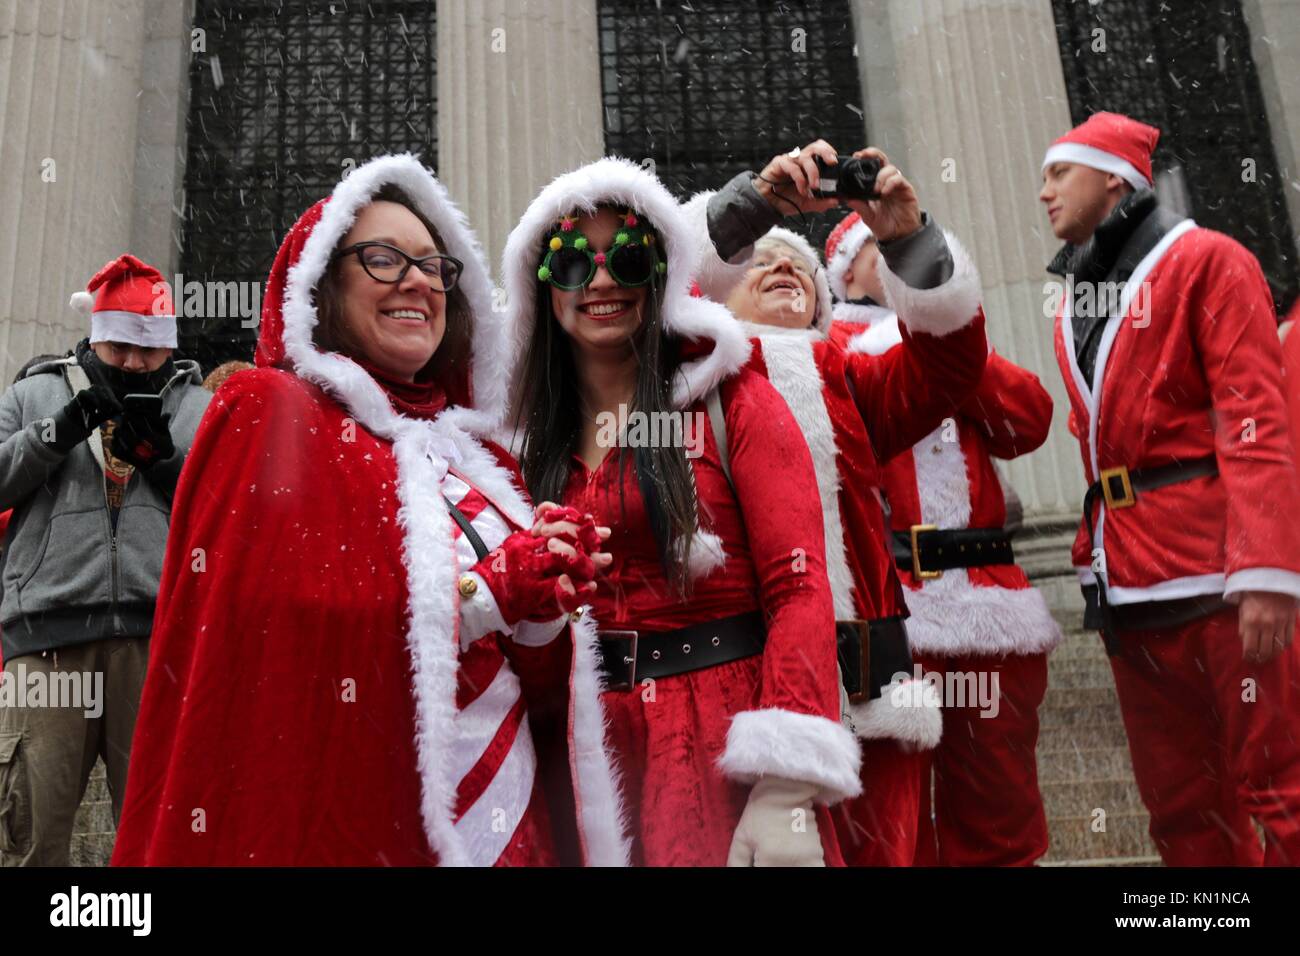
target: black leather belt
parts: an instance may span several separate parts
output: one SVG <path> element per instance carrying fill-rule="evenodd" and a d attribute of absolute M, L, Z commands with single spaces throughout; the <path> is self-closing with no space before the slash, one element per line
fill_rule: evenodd
<path fill-rule="evenodd" d="M 692 625 L 666 632 L 602 630 L 599 635 L 602 666 L 607 678 L 606 690 L 626 691 L 634 688 L 640 681 L 673 676 L 753 656 L 762 652 L 767 637 L 763 614 L 757 611 Z"/>
<path fill-rule="evenodd" d="M 944 570 L 997 565 L 1015 564 L 1010 534 L 1001 528 L 939 529 L 932 525 L 913 525 L 909 532 L 894 532 L 892 552 L 897 564 L 922 579 L 939 578 Z"/>
<path fill-rule="evenodd" d="M 837 649 L 842 681 L 851 703 L 859 703 L 881 697 L 883 688 L 890 685 L 896 673 L 912 674 L 913 663 L 903 616 L 872 620 L 868 622 L 859 620 L 837 621 Z"/>
<path fill-rule="evenodd" d="M 1089 541 L 1094 554 L 1097 546 L 1093 509 L 1099 498 L 1104 500 L 1107 510 L 1121 510 L 1135 506 L 1139 492 L 1152 490 L 1197 478 L 1218 476 L 1219 472 L 1216 456 L 1212 454 L 1193 460 L 1131 470 L 1124 466 L 1102 469 L 1098 480 L 1088 487 L 1083 504 L 1083 513 Z M 1145 625 L 1158 620 L 1189 620 L 1217 610 L 1211 601 L 1198 600 L 1185 607 L 1151 611 L 1152 617 L 1148 619 L 1145 612 L 1133 608 L 1117 614 L 1115 607 L 1109 604 L 1099 576 L 1098 582 L 1091 594 L 1085 587 L 1084 595 L 1087 607 L 1084 623 L 1100 631 L 1108 651 L 1112 656 L 1119 651 L 1117 631 Z"/>

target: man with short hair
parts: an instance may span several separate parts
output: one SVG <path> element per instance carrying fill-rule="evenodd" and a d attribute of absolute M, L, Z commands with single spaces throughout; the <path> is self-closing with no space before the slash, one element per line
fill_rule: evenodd
<path fill-rule="evenodd" d="M 145 669 L 173 494 L 187 453 L 211 394 L 201 388 L 197 364 L 172 359 L 177 329 L 168 288 L 157 270 L 126 254 L 104 267 L 72 303 L 90 314 L 90 334 L 69 357 L 34 366 L 0 397 L 0 509 L 14 509 L 3 549 L 0 633 L 5 671 L 0 686 L 0 865 L 67 865 L 75 816 L 97 756 L 105 761 L 115 820 L 120 812 L 132 735 Z"/>
<path fill-rule="evenodd" d="M 1045 153 L 1041 196 L 1055 235 L 1067 243 L 1049 268 L 1067 279 L 1056 322 L 1056 352 L 1070 402 L 1070 427 L 1080 443 L 1088 490 L 1073 556 L 1087 603 L 1085 624 L 1102 632 L 1111 660 L 1139 788 L 1150 814 L 1152 838 L 1169 865 L 1300 864 L 1300 652 L 1292 645 L 1300 585 L 1300 506 L 1280 382 L 1280 352 L 1270 291 L 1256 259 L 1238 242 L 1162 208 L 1152 190 L 1151 157 L 1160 131 L 1119 114 L 1099 113 L 1055 142 Z M 1257 841 L 1251 817 L 1264 829 L 1265 847 Z"/>

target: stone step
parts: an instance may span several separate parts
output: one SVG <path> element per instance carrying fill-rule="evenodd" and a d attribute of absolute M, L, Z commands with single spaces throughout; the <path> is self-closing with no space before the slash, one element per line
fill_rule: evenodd
<path fill-rule="evenodd" d="M 1162 866 L 1162 862 L 1158 856 L 1141 856 L 1137 857 L 1119 857 L 1054 861 L 1040 860 L 1037 865 L 1047 867 L 1157 867 Z"/>
<path fill-rule="evenodd" d="M 1121 715 L 1118 708 L 1113 702 L 1103 703 L 1066 704 L 1041 707 L 1039 713 L 1041 729 L 1049 729 L 1063 727 L 1077 728 L 1082 732 L 1091 732 L 1102 727 L 1114 726 L 1122 729 Z M 1095 745 L 1111 745 L 1109 744 L 1090 744 Z"/>
<path fill-rule="evenodd" d="M 1053 650 L 1049 660 L 1100 660 L 1105 661 L 1107 657 L 1104 645 L 1095 632 L 1086 632 L 1077 634 L 1067 635 L 1064 641 Z"/>
<path fill-rule="evenodd" d="M 70 865 L 77 867 L 106 867 L 111 857 L 115 835 L 111 832 L 93 833 L 75 831 L 70 844 Z"/>
<path fill-rule="evenodd" d="M 1148 834 L 1149 821 L 1146 812 L 1106 813 L 1104 832 L 1093 832 L 1093 816 L 1057 817 L 1050 822 L 1051 842 L 1043 862 L 1066 860 L 1100 860 L 1104 859 L 1153 857 L 1158 856 Z"/>
<path fill-rule="evenodd" d="M 1083 658 L 1059 659 L 1053 655 L 1049 660 L 1049 687 L 1062 689 L 1096 687 L 1114 687 L 1113 675 L 1109 664 L 1105 659 L 1097 660 Z"/>
<path fill-rule="evenodd" d="M 1121 719 L 1117 694 L 1115 688 L 1109 686 L 1072 688 L 1049 685 L 1039 713 L 1073 710 L 1083 708 L 1107 709 L 1111 711 L 1111 720 Z"/>
<path fill-rule="evenodd" d="M 1038 771 L 1040 784 L 1052 783 L 1077 782 L 1090 780 L 1132 778 L 1131 759 L 1126 745 L 1115 747 L 1084 747 L 1055 750 L 1039 750 L 1037 754 Z"/>
<path fill-rule="evenodd" d="M 1040 731 L 1037 749 L 1039 753 L 1054 751 L 1080 749 L 1127 747 L 1127 739 L 1124 728 L 1117 715 L 1111 720 L 1100 722 L 1079 722 L 1071 723 L 1064 719 L 1057 719 L 1049 723 L 1045 721 L 1049 715 L 1044 711 L 1040 711 Z"/>
<path fill-rule="evenodd" d="M 1141 812 L 1145 812 L 1138 790 L 1131 776 L 1120 777 L 1039 783 L 1045 809 L 1050 822 L 1058 819 L 1092 815 L 1096 809 L 1103 809 L 1108 816 Z"/>

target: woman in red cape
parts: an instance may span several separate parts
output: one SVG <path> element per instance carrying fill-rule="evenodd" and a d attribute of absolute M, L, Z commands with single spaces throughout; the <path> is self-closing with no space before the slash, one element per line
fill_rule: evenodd
<path fill-rule="evenodd" d="M 590 619 L 566 613 L 602 559 L 591 522 L 537 525 L 509 455 L 482 437 L 503 420 L 506 399 L 505 334 L 476 239 L 440 184 L 413 156 L 386 156 L 361 166 L 300 218 L 282 243 L 267 285 L 255 369 L 236 374 L 219 390 L 199 430 L 177 491 L 115 865 L 501 865 L 579 862 L 620 865 L 626 858 L 615 785 L 604 747 Z M 394 365 L 413 354 L 412 375 L 394 374 Z"/>

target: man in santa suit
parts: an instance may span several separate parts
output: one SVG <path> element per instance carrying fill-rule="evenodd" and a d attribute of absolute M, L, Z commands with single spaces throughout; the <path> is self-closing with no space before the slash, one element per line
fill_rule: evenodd
<path fill-rule="evenodd" d="M 904 345 L 888 356 L 850 355 L 830 336 L 832 305 L 826 274 L 815 251 L 803 237 L 774 225 L 792 205 L 811 212 L 837 203 L 809 195 L 818 185 L 814 155 L 834 161 L 836 151 L 820 140 L 795 155 L 778 156 L 757 176 L 744 172 L 717 193 L 698 196 L 689 204 L 709 242 L 702 254 L 701 291 L 726 301 L 754 341 L 750 366 L 765 375 L 785 398 L 812 452 L 822 500 L 828 571 L 839 629 L 867 625 L 867 667 L 845 717 L 863 741 L 862 794 L 834 808 L 841 849 L 849 865 L 911 865 L 915 852 L 920 794 L 921 750 L 936 746 L 941 728 L 938 694 L 921 683 L 893 682 L 897 673 L 910 675 L 913 667 L 903 620 L 908 613 L 888 545 L 888 534 L 878 492 L 882 460 L 926 435 L 968 395 L 979 380 L 986 354 L 978 275 L 966 251 L 922 212 L 912 186 L 878 149 L 859 151 L 881 160 L 878 201 L 861 205 L 886 236 L 884 277 L 901 309 Z M 852 671 L 854 663 L 841 657 L 841 668 Z"/>
<path fill-rule="evenodd" d="M 1014 561 L 1007 525 L 1007 499 L 994 458 L 1011 459 L 1034 450 L 1047 439 L 1053 401 L 1034 375 L 991 352 L 978 388 L 954 413 L 908 451 L 890 458 L 883 471 L 883 484 L 898 561 L 912 615 L 907 626 L 911 646 L 927 676 L 962 692 L 944 700 L 944 734 L 937 748 L 928 754 L 921 780 L 918 865 L 1030 865 L 1047 850 L 1048 828 L 1036 777 L 1037 712 L 1047 687 L 1047 654 L 1062 637 L 1043 600 Z M 884 303 L 894 301 L 877 270 L 882 258 L 875 235 L 856 213 L 845 218 L 828 239 L 826 251 L 828 281 L 837 298 L 832 336 L 844 340 L 849 353 L 887 356 L 903 348 L 899 317 Z M 935 808 L 930 812 L 931 768 L 934 776 Z"/>
<path fill-rule="evenodd" d="M 1079 440 L 1088 490 L 1073 556 L 1087 599 L 1086 624 L 1100 630 L 1109 650 L 1139 789 L 1151 816 L 1150 832 L 1167 865 L 1300 864 L 1300 652 L 1292 646 L 1300 584 L 1300 502 L 1281 386 L 1280 353 L 1270 292 L 1256 259 L 1239 243 L 1160 206 L 1152 190 L 1151 156 L 1160 131 L 1118 114 L 1098 113 L 1051 145 L 1044 158 L 1041 194 L 1054 234 L 1067 243 L 1048 269 L 1066 278 L 1055 329 L 1056 351 L 1070 401 L 1070 428 Z M 1265 832 L 1262 849 L 1251 819 Z"/>

